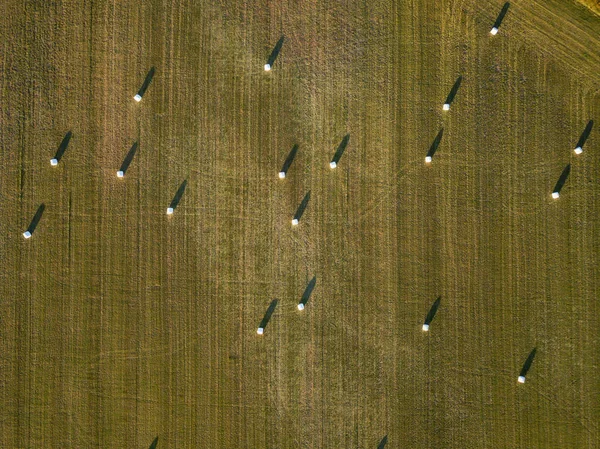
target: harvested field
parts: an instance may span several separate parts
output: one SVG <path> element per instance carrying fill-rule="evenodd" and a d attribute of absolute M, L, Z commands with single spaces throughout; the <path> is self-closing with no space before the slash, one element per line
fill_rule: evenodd
<path fill-rule="evenodd" d="M 600 1 L 598 0 L 579 0 L 581 3 L 589 8 L 594 12 L 598 14 L 600 14 Z"/>
<path fill-rule="evenodd" d="M 387 434 L 387 448 L 600 448 L 600 176 L 600 18 L 573 0 L 514 0 L 496 36 L 488 34 L 504 2 L 492 0 L 431 0 L 350 2 L 162 0 L 118 2 L 32 1 L 7 0 L 2 20 L 0 124 L 2 175 L 0 185 L 2 278 L 0 316 L 0 448 L 148 448 L 158 435 L 157 448 L 376 448 Z M 551 199 L 552 188 L 568 163 L 572 169 L 558 200 Z M 286 39 L 270 73 L 262 70 L 274 45 L 283 34 Z M 516 383 L 521 367 L 534 347 L 538 350 L 525 384 Z M 590 119 L 596 122 L 580 156 L 573 148 Z M 420 330 L 428 310 L 439 295 L 442 301 L 427 333 Z M 156 73 L 140 103 L 132 99 L 152 66 Z M 30 239 L 21 237 L 41 203 L 46 207 Z M 262 337 L 255 332 L 273 299 L 279 299 Z M 351 136 L 335 171 L 328 164 L 346 134 Z M 277 174 L 295 143 L 299 150 L 284 179 Z M 449 112 L 441 107 L 459 75 L 463 78 Z M 73 134 L 57 166 L 49 165 L 68 130 Z M 122 180 L 115 176 L 135 141 L 139 143 Z M 429 166 L 423 161 L 439 130 L 444 134 Z M 303 312 L 296 308 L 313 277 L 317 282 Z M 290 221 L 308 192 L 311 196 L 296 227 Z"/>

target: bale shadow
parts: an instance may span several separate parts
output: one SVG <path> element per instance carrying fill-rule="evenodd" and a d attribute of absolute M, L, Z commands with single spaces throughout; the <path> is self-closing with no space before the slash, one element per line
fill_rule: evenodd
<path fill-rule="evenodd" d="M 280 171 L 280 172 L 287 173 L 287 172 L 293 161 L 297 153 L 299 146 L 295 144 L 288 155 Z"/>
<path fill-rule="evenodd" d="M 382 439 L 377 447 L 377 449 L 384 449 L 388 441 L 388 437 L 386 434 Z"/>
<path fill-rule="evenodd" d="M 591 132 L 593 125 L 593 120 L 590 120 L 586 126 L 585 130 L 583 132 L 580 137 L 576 147 L 582 148 L 587 140 Z"/>
<path fill-rule="evenodd" d="M 178 189 L 176 193 L 171 202 L 169 207 L 175 210 L 179 203 L 185 191 L 187 184 L 187 180 L 184 180 Z"/>
<path fill-rule="evenodd" d="M 493 26 L 493 27 L 498 28 L 499 28 L 510 6 L 510 2 L 506 2 L 503 6 Z"/>
<path fill-rule="evenodd" d="M 122 171 L 124 175 L 133 159 L 138 148 L 138 142 L 135 142 L 130 149 L 125 158 L 120 168 L 120 171 Z"/>
<path fill-rule="evenodd" d="M 281 36 L 281 37 L 276 44 L 271 53 L 268 59 L 268 64 L 272 67 L 282 47 L 284 40 L 284 36 Z"/>
<path fill-rule="evenodd" d="M 530 353 L 527 358 L 521 370 L 520 375 L 521 376 L 525 377 L 531 366 L 536 354 L 537 350 L 535 347 Z"/>
<path fill-rule="evenodd" d="M 460 87 L 462 80 L 462 75 L 457 78 L 451 90 L 446 99 L 445 103 L 450 105 L 453 101 Z"/>
<path fill-rule="evenodd" d="M 68 131 L 64 137 L 54 157 L 57 161 L 59 163 L 64 154 L 67 148 L 69 143 L 72 136 L 72 131 Z"/>
<path fill-rule="evenodd" d="M 332 162 L 338 163 L 342 156 L 349 142 L 350 134 L 346 134 L 348 135 L 345 135 L 338 147 L 336 151 L 332 160 Z"/>
<path fill-rule="evenodd" d="M 35 214 L 26 231 L 28 231 L 32 234 L 33 234 L 39 223 L 42 217 L 43 213 L 45 209 L 45 205 L 43 202 L 38 208 Z"/>
<path fill-rule="evenodd" d="M 147 74 L 143 83 L 138 92 L 138 96 L 142 97 L 149 86 L 154 76 L 155 72 L 155 67 L 151 67 L 151 68 Z"/>
<path fill-rule="evenodd" d="M 259 327 L 263 329 L 265 329 L 271 318 L 272 314 L 273 314 L 279 300 L 275 299 L 270 303 L 270 304 L 263 318 L 260 323 Z"/>
<path fill-rule="evenodd" d="M 439 296 L 434 302 L 429 311 L 425 319 L 425 320 L 424 324 L 428 324 L 429 325 L 434 318 L 439 307 L 441 300 L 441 296 Z"/>
<path fill-rule="evenodd" d="M 157 436 L 153 441 L 149 448 L 150 449 L 155 449 L 157 446 L 159 437 Z"/>
<path fill-rule="evenodd" d="M 313 290 L 316 284 L 316 276 L 314 276 L 308 284 L 302 296 L 300 303 L 304 305 L 305 306 L 309 300 Z"/>
<path fill-rule="evenodd" d="M 560 193 L 568 177 L 570 172 L 571 166 L 569 163 L 563 170 L 554 188 L 553 192 Z"/>
<path fill-rule="evenodd" d="M 293 218 L 299 220 L 300 220 L 307 206 L 310 199 L 311 191 L 308 191 L 304 197 L 298 208 L 295 213 Z"/>
<path fill-rule="evenodd" d="M 443 134 L 444 129 L 442 128 L 438 133 L 433 142 L 426 156 L 433 157 L 441 141 Z"/>

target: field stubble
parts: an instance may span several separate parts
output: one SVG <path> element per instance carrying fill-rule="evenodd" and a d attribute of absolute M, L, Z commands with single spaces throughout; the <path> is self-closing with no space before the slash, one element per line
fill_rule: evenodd
<path fill-rule="evenodd" d="M 158 447 L 375 447 L 387 433 L 389 447 L 597 447 L 600 438 L 599 313 L 598 142 L 595 128 L 581 156 L 573 157 L 572 148 L 588 120 L 600 117 L 598 18 L 568 2 L 514 1 L 498 35 L 490 39 L 489 30 L 502 1 L 329 2 L 164 2 L 8 2 L 3 20 L 1 128 L 3 178 L 1 183 L 3 275 L 0 335 L 1 447 L 146 447 L 159 435 Z M 550 191 L 563 167 L 570 162 L 573 170 L 559 201 L 550 200 Z M 521 365 L 533 346 L 539 350 L 525 386 L 515 383 Z M 41 222 L 30 241 L 20 236 L 40 203 L 47 205 Z M 68 129 L 74 134 L 59 167 L 50 167 L 49 160 Z M 441 307 L 427 335 L 419 329 L 430 305 L 441 294 Z M 300 149 L 285 181 L 277 179 L 278 168 L 295 143 Z M 261 70 L 270 51 L 282 34 L 287 38 L 270 74 Z M 139 105 L 132 98 L 150 67 L 156 67 L 156 76 Z M 458 75 L 464 78 L 450 112 L 442 113 L 441 105 Z M 273 297 L 280 300 L 262 338 L 255 330 Z M 351 140 L 335 171 L 327 166 L 338 144 L 348 132 Z M 136 140 L 140 146 L 123 180 L 114 174 Z M 309 189 L 312 197 L 297 229 L 289 224 L 296 208 Z M 318 281 L 305 311 L 295 306 L 313 275 Z M 439 129 L 445 134 L 429 168 L 422 161 Z M 188 187 L 172 217 L 164 212 L 184 179 Z"/>

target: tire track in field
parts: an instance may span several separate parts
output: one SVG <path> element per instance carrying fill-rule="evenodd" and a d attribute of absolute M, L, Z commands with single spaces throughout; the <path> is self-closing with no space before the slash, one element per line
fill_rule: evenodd
<path fill-rule="evenodd" d="M 511 7 L 503 22 L 499 36 L 505 28 L 511 33 L 516 33 L 526 39 L 529 48 L 537 49 L 554 60 L 558 61 L 579 74 L 583 81 L 597 85 L 600 81 L 600 54 L 597 50 L 600 46 L 600 18 L 587 11 L 577 9 L 573 3 L 560 3 L 555 0 L 542 1 L 538 0 L 521 0 L 516 2 L 511 2 Z M 490 28 L 501 7 L 501 2 L 490 0 L 485 0 L 481 2 L 473 2 L 464 6 L 470 11 L 482 14 L 489 20 Z"/>

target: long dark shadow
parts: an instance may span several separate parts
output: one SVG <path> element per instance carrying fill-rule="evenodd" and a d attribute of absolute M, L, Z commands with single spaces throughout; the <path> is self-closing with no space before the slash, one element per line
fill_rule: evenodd
<path fill-rule="evenodd" d="M 446 99 L 445 103 L 449 105 L 452 103 L 460 87 L 462 80 L 462 75 L 457 78 L 451 90 Z"/>
<path fill-rule="evenodd" d="M 426 156 L 433 157 L 441 141 L 443 134 L 444 129 L 442 128 L 438 133 L 433 142 Z"/>
<path fill-rule="evenodd" d="M 293 218 L 297 220 L 300 220 L 307 206 L 310 199 L 311 191 L 308 191 L 304 197 L 297 210 Z"/>
<path fill-rule="evenodd" d="M 346 134 L 348 135 L 345 135 L 338 147 L 331 162 L 335 162 L 337 164 L 341 158 L 349 142 L 350 136 L 350 134 Z"/>
<path fill-rule="evenodd" d="M 149 448 L 150 449 L 155 449 L 157 446 L 159 437 L 157 436 L 153 441 Z"/>
<path fill-rule="evenodd" d="M 300 303 L 304 305 L 305 306 L 309 300 L 313 290 L 316 284 L 316 276 L 314 276 L 310 281 L 307 286 L 302 296 Z"/>
<path fill-rule="evenodd" d="M 587 125 L 585 129 L 581 135 L 577 144 L 577 148 L 582 148 L 587 140 L 591 132 L 593 125 L 593 120 L 590 120 Z"/>
<path fill-rule="evenodd" d="M 174 210 L 178 205 L 185 191 L 187 184 L 187 180 L 184 180 L 178 189 L 176 193 L 171 202 L 169 207 L 173 209 Z"/>
<path fill-rule="evenodd" d="M 272 316 L 277 305 L 278 301 L 277 299 L 274 299 L 270 304 L 263 318 L 260 323 L 259 327 L 263 329 L 265 329 Z"/>
<path fill-rule="evenodd" d="M 569 163 L 563 170 L 554 188 L 553 193 L 560 193 L 568 177 L 570 172 L 571 166 Z"/>
<path fill-rule="evenodd" d="M 155 68 L 151 66 L 151 68 L 147 74 L 144 81 L 137 94 L 140 97 L 142 97 L 149 86 L 154 76 L 155 72 Z"/>
<path fill-rule="evenodd" d="M 287 172 L 293 161 L 297 153 L 299 146 L 295 144 L 288 155 L 280 171 L 280 172 L 287 173 Z"/>
<path fill-rule="evenodd" d="M 45 209 L 45 205 L 43 202 L 38 208 L 35 214 L 26 231 L 28 231 L 32 234 L 33 234 L 41 219 L 44 211 Z"/>
<path fill-rule="evenodd" d="M 70 140 L 72 136 L 72 132 L 68 131 L 64 137 L 54 157 L 55 160 L 56 158 L 57 163 L 60 162 L 60 161 L 66 150 L 68 146 Z"/>
<path fill-rule="evenodd" d="M 510 2 L 506 2 L 503 6 L 503 7 L 498 16 L 494 24 L 494 28 L 499 28 L 510 6 Z"/>
<path fill-rule="evenodd" d="M 441 300 L 441 296 L 439 296 L 434 302 L 429 311 L 425 319 L 424 325 L 425 324 L 429 325 L 434 318 L 439 307 Z"/>
<path fill-rule="evenodd" d="M 282 47 L 284 40 L 284 36 L 281 36 L 281 37 L 276 44 L 271 53 L 268 59 L 268 65 L 272 67 Z"/>
<path fill-rule="evenodd" d="M 123 174 L 124 175 L 133 159 L 138 148 L 138 142 L 135 142 L 130 149 L 125 158 L 120 168 L 120 170 Z"/>
<path fill-rule="evenodd" d="M 388 437 L 389 436 L 385 435 L 380 442 L 377 448 L 378 449 L 384 449 L 388 441 Z"/>
<path fill-rule="evenodd" d="M 536 354 L 537 350 L 535 347 L 530 353 L 527 358 L 521 370 L 520 375 L 520 376 L 525 377 L 531 366 Z"/>

